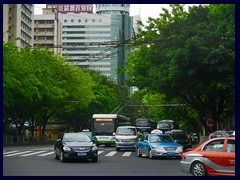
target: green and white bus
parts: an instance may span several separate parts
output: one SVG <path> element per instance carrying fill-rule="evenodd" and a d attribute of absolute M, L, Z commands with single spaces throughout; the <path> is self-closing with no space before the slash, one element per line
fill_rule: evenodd
<path fill-rule="evenodd" d="M 92 128 L 95 135 L 97 139 L 98 143 L 98 145 L 103 145 L 108 146 L 115 145 L 115 133 L 118 126 L 120 126 L 131 125 L 130 118 L 117 114 L 93 114 L 92 118 L 93 118 Z"/>

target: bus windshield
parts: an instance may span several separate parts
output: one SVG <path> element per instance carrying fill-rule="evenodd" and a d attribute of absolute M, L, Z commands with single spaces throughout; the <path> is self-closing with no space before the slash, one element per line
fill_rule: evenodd
<path fill-rule="evenodd" d="M 158 129 L 174 129 L 173 124 L 168 122 L 162 122 L 158 123 Z"/>
<path fill-rule="evenodd" d="M 138 118 L 135 123 L 138 131 L 142 133 L 146 132 L 150 133 L 153 129 L 156 129 L 157 125 L 158 124 L 154 121 L 150 119 L 146 118 Z"/>
<path fill-rule="evenodd" d="M 140 120 L 136 121 L 136 126 L 139 127 L 148 127 L 149 125 L 148 121 L 143 120 Z"/>
<path fill-rule="evenodd" d="M 116 134 L 119 135 L 136 135 L 136 130 L 133 128 L 118 128 Z"/>
<path fill-rule="evenodd" d="M 112 122 L 95 122 L 94 127 L 94 131 L 96 135 L 101 134 L 112 134 L 114 131 L 114 123 Z"/>

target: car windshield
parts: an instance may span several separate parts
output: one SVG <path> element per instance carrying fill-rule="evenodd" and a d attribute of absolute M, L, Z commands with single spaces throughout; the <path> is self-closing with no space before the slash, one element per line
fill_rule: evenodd
<path fill-rule="evenodd" d="M 174 142 L 172 138 L 169 136 L 154 135 L 151 135 L 149 141 L 151 143 L 167 142 Z"/>
<path fill-rule="evenodd" d="M 118 128 L 116 134 L 119 135 L 136 135 L 136 132 L 134 128 Z"/>
<path fill-rule="evenodd" d="M 92 137 L 92 133 L 91 132 L 87 132 L 83 131 L 84 132 L 80 132 L 87 135 L 91 138 Z"/>
<path fill-rule="evenodd" d="M 91 141 L 89 137 L 87 135 L 78 133 L 73 133 L 69 134 L 65 134 L 63 137 L 62 141 L 65 142 L 89 142 Z"/>

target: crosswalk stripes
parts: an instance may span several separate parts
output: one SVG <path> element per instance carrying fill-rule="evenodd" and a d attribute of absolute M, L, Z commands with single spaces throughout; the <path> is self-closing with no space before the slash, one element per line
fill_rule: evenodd
<path fill-rule="evenodd" d="M 130 156 L 132 152 L 126 152 L 121 156 Z"/>
<path fill-rule="evenodd" d="M 112 156 L 116 154 L 118 152 L 116 151 L 112 151 L 107 154 L 104 156 Z"/>
<path fill-rule="evenodd" d="M 5 155 L 5 157 L 7 157 L 19 155 L 29 153 L 33 151 L 22 151 L 24 152 L 13 153 Z"/>
<path fill-rule="evenodd" d="M 105 151 L 98 151 L 98 155 L 104 152 Z"/>
<path fill-rule="evenodd" d="M 19 155 L 23 157 L 25 156 L 29 156 L 42 153 L 47 151 L 38 151 L 36 152 L 31 153 L 22 155 Z"/>
<path fill-rule="evenodd" d="M 19 152 L 20 151 L 10 151 L 8 152 L 4 152 L 3 155 L 6 155 L 7 154 Z"/>
<path fill-rule="evenodd" d="M 54 154 L 54 151 L 50 151 L 43 150 L 39 151 L 13 151 L 3 152 L 3 157 L 10 157 L 15 156 L 26 157 L 35 155 L 39 157 L 42 157 L 52 155 Z M 108 151 L 100 150 L 98 151 L 98 155 L 104 156 L 111 157 L 117 154 L 117 153 L 124 157 L 128 157 L 132 155 L 133 152 L 125 151 L 127 152 L 122 151 L 124 152 L 113 151 L 115 150 L 111 151 Z"/>

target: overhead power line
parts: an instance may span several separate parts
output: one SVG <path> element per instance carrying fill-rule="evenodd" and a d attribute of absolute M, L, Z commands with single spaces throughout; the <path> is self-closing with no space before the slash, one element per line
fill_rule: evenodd
<path fill-rule="evenodd" d="M 152 106 L 156 106 L 159 107 L 157 106 L 162 107 L 167 106 L 165 107 L 174 106 L 187 106 L 187 104 L 157 104 L 155 105 L 127 105 L 129 106 L 138 107 L 139 106 L 148 107 Z"/>

